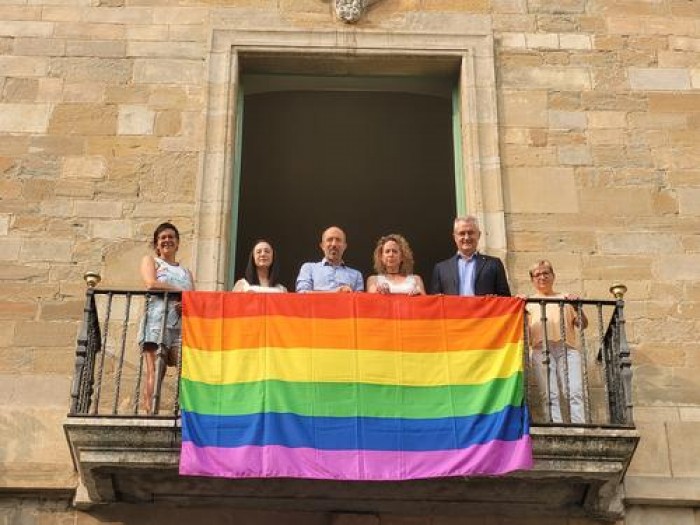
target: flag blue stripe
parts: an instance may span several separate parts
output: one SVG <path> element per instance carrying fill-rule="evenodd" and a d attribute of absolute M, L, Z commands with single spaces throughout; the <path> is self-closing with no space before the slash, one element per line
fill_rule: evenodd
<path fill-rule="evenodd" d="M 378 418 L 372 417 L 312 417 L 286 413 L 263 413 L 234 416 L 205 415 L 187 411 L 182 412 L 182 442 L 191 442 L 198 447 L 218 447 L 229 448 L 245 446 L 267 446 L 274 445 L 331 450 L 423 451 L 460 449 L 497 440 L 514 441 L 529 433 L 529 419 L 527 408 L 523 406 L 509 406 L 493 414 L 427 419 Z"/>

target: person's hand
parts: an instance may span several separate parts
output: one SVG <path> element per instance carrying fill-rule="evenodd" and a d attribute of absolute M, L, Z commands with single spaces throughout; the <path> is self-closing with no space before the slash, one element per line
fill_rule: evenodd
<path fill-rule="evenodd" d="M 576 301 L 580 299 L 580 296 L 576 294 L 573 294 L 569 293 L 571 294 L 566 294 L 564 297 L 565 300 L 574 301 Z"/>
<path fill-rule="evenodd" d="M 416 286 L 415 285 L 409 294 L 410 296 L 414 296 L 422 294 L 421 293 L 420 289 Z"/>
<path fill-rule="evenodd" d="M 381 283 L 376 286 L 376 289 L 377 293 L 384 294 L 390 294 L 390 288 L 388 283 Z"/>
<path fill-rule="evenodd" d="M 527 299 L 527 296 L 524 294 L 517 294 L 513 297 L 520 299 L 523 300 L 523 301 Z"/>
<path fill-rule="evenodd" d="M 342 285 L 336 289 L 336 292 L 339 293 L 349 293 L 353 292 L 353 290 L 349 285 L 345 284 L 346 285 Z"/>

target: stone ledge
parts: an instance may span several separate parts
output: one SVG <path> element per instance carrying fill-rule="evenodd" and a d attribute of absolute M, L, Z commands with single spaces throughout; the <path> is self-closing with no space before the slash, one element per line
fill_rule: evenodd
<path fill-rule="evenodd" d="M 236 480 L 196 477 L 179 477 L 178 470 L 180 439 L 179 421 L 173 418 L 131 418 L 69 417 L 63 425 L 80 482 L 74 503 L 80 507 L 123 501 L 130 502 L 172 501 L 182 505 L 199 504 L 203 501 L 241 507 L 287 510 L 310 509 L 321 511 L 340 509 L 355 512 L 401 512 L 459 514 L 466 512 L 535 516 L 546 515 L 587 516 L 613 521 L 624 515 L 621 482 L 638 442 L 638 433 L 631 428 L 537 426 L 532 429 L 535 468 L 530 471 L 520 471 L 504 477 L 448 478 L 383 483 L 285 479 L 266 479 Z"/>
<path fill-rule="evenodd" d="M 638 505 L 669 506 L 680 507 L 678 506 L 700 507 L 700 478 L 677 478 L 642 476 L 629 476 L 624 480 L 625 498 L 626 503 Z"/>

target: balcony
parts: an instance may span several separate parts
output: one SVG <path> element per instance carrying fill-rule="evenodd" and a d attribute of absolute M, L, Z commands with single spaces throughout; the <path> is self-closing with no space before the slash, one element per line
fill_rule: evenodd
<path fill-rule="evenodd" d="M 533 377 L 528 377 L 528 398 L 531 404 L 534 469 L 501 477 L 445 478 L 397 482 L 346 482 L 292 479 L 251 479 L 237 480 L 179 476 L 180 432 L 178 389 L 179 366 L 167 369 L 163 381 L 156 385 L 149 413 L 143 410 L 144 363 L 137 344 L 140 317 L 149 294 L 141 292 L 87 288 L 84 321 L 78 341 L 70 411 L 64 427 L 80 482 L 74 504 L 84 507 L 115 502 L 171 502 L 180 505 L 222 504 L 245 508 L 343 512 L 459 515 L 465 512 L 519 516 L 587 516 L 613 521 L 625 514 L 621 482 L 639 439 L 632 418 L 630 357 L 625 335 L 624 304 L 619 288 L 616 300 L 576 301 L 571 303 L 578 315 L 585 314 L 590 322 L 586 330 L 580 325 L 579 338 L 582 358 L 585 423 L 552 423 L 551 403 L 541 406 Z M 554 303 L 563 317 L 565 301 L 531 301 L 534 311 L 546 316 L 546 303 Z M 570 420 L 566 403 L 562 402 L 564 422 Z M 541 358 L 551 358 L 545 344 Z M 157 367 L 165 368 L 162 355 Z M 177 298 L 167 293 L 165 301 Z"/>

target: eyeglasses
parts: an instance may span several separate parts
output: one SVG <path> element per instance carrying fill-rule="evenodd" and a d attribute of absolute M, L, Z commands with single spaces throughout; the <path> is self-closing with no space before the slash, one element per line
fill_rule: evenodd
<path fill-rule="evenodd" d="M 554 274 L 551 273 L 553 272 L 547 271 L 540 271 L 542 272 L 537 272 L 532 274 L 532 277 L 535 278 L 539 278 L 548 277 Z"/>

